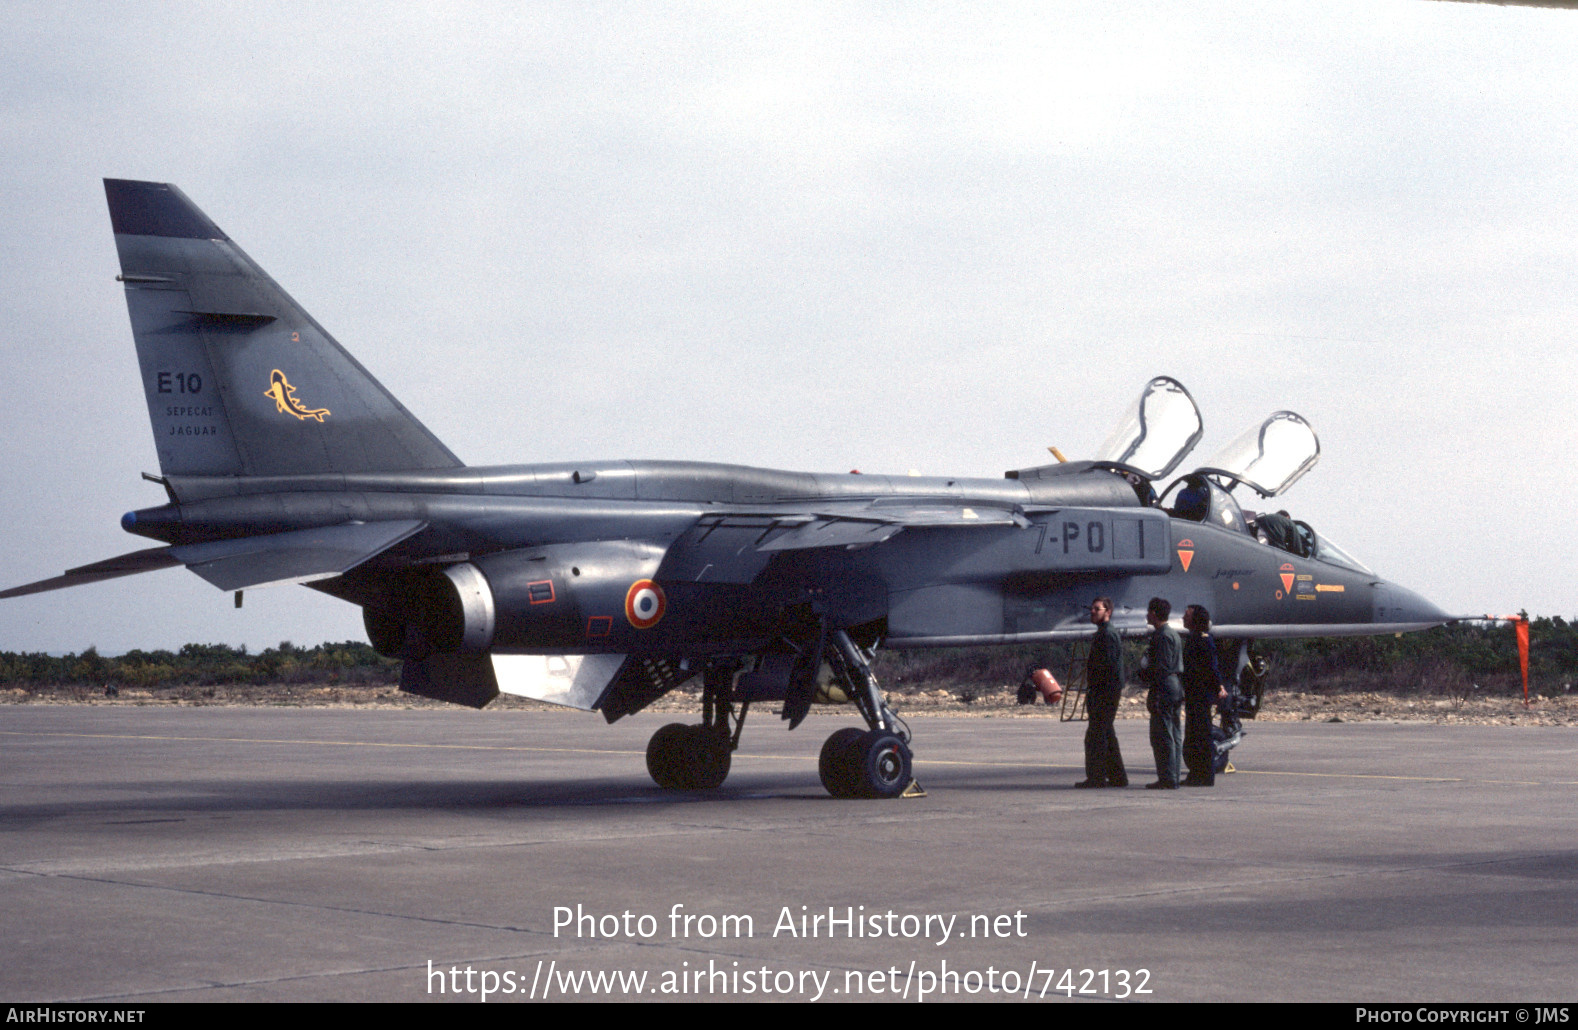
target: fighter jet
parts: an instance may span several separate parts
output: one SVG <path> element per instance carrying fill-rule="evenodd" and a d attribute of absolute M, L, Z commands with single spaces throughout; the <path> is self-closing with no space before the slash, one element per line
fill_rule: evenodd
<path fill-rule="evenodd" d="M 821 782 L 836 797 L 897 797 L 911 784 L 911 734 L 885 701 L 870 667 L 875 650 L 1085 639 L 1090 598 L 1110 594 L 1120 631 L 1141 634 L 1149 597 L 1209 607 L 1219 639 L 1390 633 L 1453 621 L 1426 600 L 1384 579 L 1308 526 L 1282 515 L 1247 513 L 1234 495 L 1241 486 L 1265 499 L 1279 495 L 1316 463 L 1320 444 L 1305 420 L 1279 411 L 1158 495 L 1156 489 L 1201 439 L 1204 424 L 1189 391 L 1170 377 L 1154 378 L 1095 458 L 1014 470 L 993 479 L 790 472 L 701 462 L 617 460 L 489 467 L 467 467 L 173 184 L 107 179 L 105 188 L 161 474 L 168 503 L 124 514 L 123 529 L 161 544 L 0 593 L 12 597 L 182 565 L 223 591 L 298 582 L 361 607 L 371 645 L 402 662 L 403 691 L 480 708 L 503 692 L 624 718 L 696 676 L 702 684 L 702 722 L 661 727 L 647 746 L 648 772 L 663 787 L 700 790 L 722 784 L 752 703 L 773 703 L 792 730 L 817 702 L 849 701 L 865 723 L 829 736 L 820 753 Z"/>

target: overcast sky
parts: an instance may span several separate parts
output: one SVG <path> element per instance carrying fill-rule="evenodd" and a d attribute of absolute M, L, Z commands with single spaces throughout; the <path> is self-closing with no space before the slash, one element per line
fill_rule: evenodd
<path fill-rule="evenodd" d="M 138 473 L 157 470 L 100 178 L 174 181 L 469 465 L 620 457 L 694 459 L 796 469 L 992 476 L 1047 461 L 1046 446 L 1088 458 L 1150 375 L 1171 374 L 1192 389 L 1206 420 L 1197 463 L 1274 409 L 1296 409 L 1316 426 L 1324 455 L 1285 504 L 1378 571 L 1454 611 L 1573 614 L 1578 290 L 1578 12 L 1435 2 L 986 5 L 63 3 L 8 3 L 0 47 L 0 429 L 4 586 L 148 545 L 119 531 L 120 513 L 164 500 Z M 296 586 L 249 591 L 244 609 L 191 574 L 176 570 L 0 603 L 0 650 L 75 651 L 362 638 L 359 611 Z"/>

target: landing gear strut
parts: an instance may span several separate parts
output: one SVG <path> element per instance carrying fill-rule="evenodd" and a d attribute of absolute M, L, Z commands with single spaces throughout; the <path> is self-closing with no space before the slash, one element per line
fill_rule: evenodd
<path fill-rule="evenodd" d="M 908 730 L 883 700 L 870 666 L 870 656 L 842 630 L 825 631 L 829 647 L 817 649 L 867 723 L 867 730 L 848 726 L 831 735 L 822 748 L 819 763 L 820 780 L 832 796 L 842 798 L 894 798 L 920 791 L 913 777 Z M 720 787 L 728 775 L 732 753 L 737 747 L 750 701 L 734 700 L 733 681 L 739 663 L 717 659 L 703 670 L 703 722 L 698 725 L 671 723 L 660 728 L 649 741 L 646 754 L 647 768 L 655 783 L 666 789 L 699 790 Z"/>
<path fill-rule="evenodd" d="M 842 798 L 897 798 L 913 785 L 908 732 L 883 701 L 866 654 L 841 629 L 828 634 L 834 646 L 829 653 L 830 663 L 849 691 L 849 695 L 868 723 L 868 731 L 847 727 L 833 733 L 824 744 L 818 761 L 822 784 L 832 796 Z"/>
<path fill-rule="evenodd" d="M 649 774 L 658 785 L 666 789 L 700 790 L 717 788 L 724 782 L 730 769 L 732 753 L 737 747 L 750 702 L 741 702 L 737 715 L 728 697 L 733 668 L 717 665 L 708 667 L 703 673 L 703 723 L 696 725 L 677 723 L 667 724 L 654 733 L 647 746 L 646 761 Z"/>
<path fill-rule="evenodd" d="M 1251 640 L 1245 639 L 1239 643 L 1234 673 L 1229 682 L 1229 700 L 1220 706 L 1220 725 L 1212 727 L 1213 745 L 1213 767 L 1215 774 L 1232 770 L 1230 751 L 1241 742 L 1246 732 L 1242 720 L 1255 718 L 1261 706 L 1263 696 L 1266 665 L 1264 658 L 1253 653 Z"/>

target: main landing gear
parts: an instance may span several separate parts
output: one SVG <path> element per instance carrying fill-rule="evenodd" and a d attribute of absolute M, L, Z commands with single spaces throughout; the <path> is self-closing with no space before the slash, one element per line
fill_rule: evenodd
<path fill-rule="evenodd" d="M 671 723 L 660 728 L 649 741 L 645 758 L 649 774 L 658 785 L 667 789 L 712 789 L 722 785 L 730 769 L 732 753 L 737 747 L 750 702 L 741 702 L 736 716 L 729 694 L 733 669 L 726 666 L 709 666 L 703 675 L 703 722 L 698 725 Z"/>
<path fill-rule="evenodd" d="M 711 789 L 722 785 L 730 769 L 733 743 L 725 730 L 721 732 L 714 726 L 671 723 L 659 729 L 649 741 L 646 757 L 648 771 L 658 785 L 667 789 Z"/>
<path fill-rule="evenodd" d="M 834 732 L 824 744 L 819 759 L 819 774 L 824 787 L 835 798 L 896 798 L 919 786 L 913 780 L 908 731 L 883 701 L 866 654 L 842 631 L 830 633 L 830 663 L 843 681 L 851 698 L 869 725 L 865 731 L 849 726 Z"/>
<path fill-rule="evenodd" d="M 903 794 L 911 784 L 911 754 L 906 743 L 898 735 L 882 730 L 863 730 L 847 726 L 831 735 L 824 744 L 819 759 L 819 772 L 822 784 L 831 796 L 842 798 L 895 798 Z"/>
<path fill-rule="evenodd" d="M 820 752 L 819 779 L 831 795 L 840 798 L 893 798 L 921 793 L 913 777 L 909 731 L 883 701 L 867 655 L 841 629 L 827 633 L 828 647 L 821 653 L 868 724 L 867 730 L 847 726 L 830 735 Z M 735 666 L 725 661 L 709 665 L 703 674 L 703 722 L 698 725 L 671 723 L 660 728 L 649 741 L 646 756 L 648 770 L 657 785 L 669 789 L 699 790 L 719 787 L 729 774 L 732 752 L 736 749 L 750 703 L 731 697 Z"/>

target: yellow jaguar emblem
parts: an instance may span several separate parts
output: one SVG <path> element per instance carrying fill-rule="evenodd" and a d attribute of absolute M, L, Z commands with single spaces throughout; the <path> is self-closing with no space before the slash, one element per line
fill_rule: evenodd
<path fill-rule="evenodd" d="M 271 372 L 270 385 L 264 394 L 275 400 L 279 413 L 292 414 L 300 420 L 314 419 L 321 424 L 330 413 L 327 408 L 308 409 L 295 397 L 295 389 L 288 381 L 285 375 L 281 370 L 276 369 Z"/>

